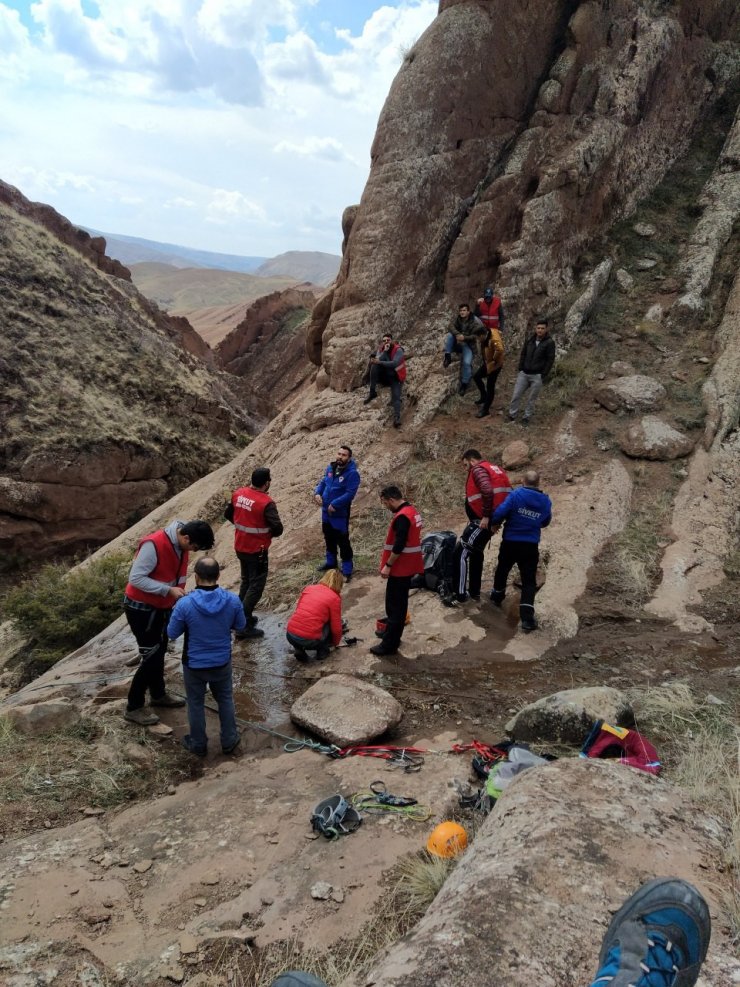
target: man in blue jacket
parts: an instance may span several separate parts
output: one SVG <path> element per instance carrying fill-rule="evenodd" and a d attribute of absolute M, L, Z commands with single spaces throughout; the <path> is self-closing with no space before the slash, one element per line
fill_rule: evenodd
<path fill-rule="evenodd" d="M 524 475 L 524 485 L 510 493 L 504 501 L 493 513 L 491 520 L 495 531 L 503 522 L 504 526 L 490 600 L 500 608 L 505 596 L 508 576 L 514 564 L 518 566 L 521 578 L 520 616 L 522 629 L 526 634 L 538 628 L 535 617 L 534 604 L 541 529 L 550 524 L 552 507 L 550 498 L 539 489 L 540 474 L 531 469 Z"/>
<path fill-rule="evenodd" d="M 341 572 L 347 582 L 351 579 L 353 571 L 353 552 L 349 535 L 349 527 L 351 504 L 359 488 L 361 480 L 360 474 L 352 457 L 352 448 L 342 445 L 338 450 L 336 460 L 328 465 L 322 478 L 314 490 L 314 499 L 317 505 L 322 506 L 322 531 L 325 539 L 326 553 L 325 561 L 317 570 L 323 572 L 337 567 L 337 556 L 341 555 Z"/>
<path fill-rule="evenodd" d="M 237 728 L 233 695 L 231 655 L 231 633 L 246 628 L 246 619 L 241 601 L 237 595 L 218 586 L 220 567 L 215 559 L 206 557 L 199 559 L 194 568 L 196 590 L 179 599 L 172 611 L 167 630 L 169 638 L 176 639 L 184 633 L 182 661 L 190 731 L 182 740 L 183 747 L 198 756 L 205 757 L 207 753 L 205 706 L 206 691 L 208 686 L 218 705 L 221 747 L 224 754 L 232 754 L 239 743 L 240 735 Z"/>

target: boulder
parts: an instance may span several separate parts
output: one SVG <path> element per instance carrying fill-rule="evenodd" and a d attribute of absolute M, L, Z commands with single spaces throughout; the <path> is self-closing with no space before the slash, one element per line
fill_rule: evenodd
<path fill-rule="evenodd" d="M 625 361 L 614 361 L 610 366 L 610 371 L 613 375 L 618 377 L 627 376 L 631 376 L 635 374 L 634 366 L 630 363 Z"/>
<path fill-rule="evenodd" d="M 643 238 L 651 238 L 655 236 L 656 232 L 656 228 L 653 224 L 640 222 L 633 225 L 633 231 Z"/>
<path fill-rule="evenodd" d="M 611 412 L 621 411 L 636 412 L 642 412 L 655 410 L 661 407 L 666 397 L 666 391 L 662 384 L 654 379 L 640 374 L 636 374 L 631 376 L 621 377 L 615 380 L 609 380 L 597 388 L 594 395 L 596 401 Z"/>
<path fill-rule="evenodd" d="M 620 440 L 620 447 L 625 454 L 633 458 L 664 461 L 685 457 L 692 451 L 694 443 L 690 437 L 657 417 L 651 415 L 644 417 L 630 426 Z"/>
<path fill-rule="evenodd" d="M 60 698 L 34 704 L 14 706 L 6 710 L 5 716 L 15 730 L 25 735 L 34 736 L 56 732 L 75 725 L 81 719 L 79 709 L 68 699 Z"/>
<path fill-rule="evenodd" d="M 371 684 L 348 675 L 334 674 L 323 678 L 310 687 L 291 707 L 290 716 L 296 724 L 310 731 L 328 742 L 341 747 L 361 743 L 366 743 L 398 726 L 403 717 L 403 707 L 389 693 Z"/>
<path fill-rule="evenodd" d="M 664 313 L 662 307 L 658 302 L 649 308 L 644 317 L 644 320 L 650 322 L 658 323 L 662 322 Z"/>
<path fill-rule="evenodd" d="M 502 451 L 501 460 L 504 469 L 513 469 L 521 467 L 525 465 L 529 462 L 530 452 L 528 444 L 522 440 L 516 440 L 507 444 Z"/>
<path fill-rule="evenodd" d="M 645 257 L 644 258 L 640 258 L 636 261 L 635 266 L 639 271 L 647 271 L 652 269 L 657 266 L 657 262 L 654 258 Z"/>
<path fill-rule="evenodd" d="M 624 268 L 619 268 L 615 274 L 615 278 L 619 287 L 623 292 L 628 293 L 631 291 L 634 286 L 635 280 L 633 276 Z"/>
<path fill-rule="evenodd" d="M 590 687 L 557 692 L 523 708 L 506 724 L 505 729 L 515 740 L 565 743 L 581 745 L 595 721 L 601 719 L 613 725 L 631 725 L 634 721 L 632 709 L 625 695 L 617 689 L 606 687 Z"/>

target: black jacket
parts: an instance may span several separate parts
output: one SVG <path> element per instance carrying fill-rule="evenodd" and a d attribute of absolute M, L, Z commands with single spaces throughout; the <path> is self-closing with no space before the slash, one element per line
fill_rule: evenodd
<path fill-rule="evenodd" d="M 518 370 L 530 374 L 541 374 L 543 379 L 547 377 L 551 370 L 554 362 L 556 349 L 554 341 L 548 334 L 536 346 L 537 338 L 533 333 L 524 343 L 519 360 Z"/>

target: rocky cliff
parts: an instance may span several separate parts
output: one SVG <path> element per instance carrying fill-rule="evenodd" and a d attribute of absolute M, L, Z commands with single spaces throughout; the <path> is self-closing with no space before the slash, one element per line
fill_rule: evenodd
<path fill-rule="evenodd" d="M 224 376 L 212 372 L 213 354 L 184 319 L 172 320 L 135 290 L 124 267 L 104 256 L 104 242 L 82 233 L 48 207 L 28 202 L 18 191 L 6 185 L 0 187 L 0 282 L 3 301 L 0 415 L 3 439 L 0 449 L 0 546 L 11 560 L 104 543 L 157 503 L 232 456 L 250 423 Z"/>

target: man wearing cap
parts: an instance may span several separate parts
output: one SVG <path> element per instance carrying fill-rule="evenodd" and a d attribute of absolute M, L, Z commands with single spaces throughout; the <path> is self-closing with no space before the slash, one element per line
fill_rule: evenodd
<path fill-rule="evenodd" d="M 252 473 L 250 485 L 235 490 L 223 516 L 234 524 L 235 532 L 234 547 L 241 566 L 241 581 L 239 593 L 246 619 L 246 628 L 235 633 L 237 640 L 264 637 L 264 632 L 256 627 L 257 620 L 253 612 L 263 593 L 268 575 L 268 551 L 273 537 L 279 537 L 284 531 L 275 503 L 268 494 L 271 482 L 270 469 L 258 466 Z"/>
<path fill-rule="evenodd" d="M 487 329 L 494 329 L 503 334 L 505 330 L 504 319 L 504 313 L 500 297 L 494 293 L 492 286 L 487 286 L 484 291 L 483 297 L 478 299 L 476 305 L 475 314 Z"/>

